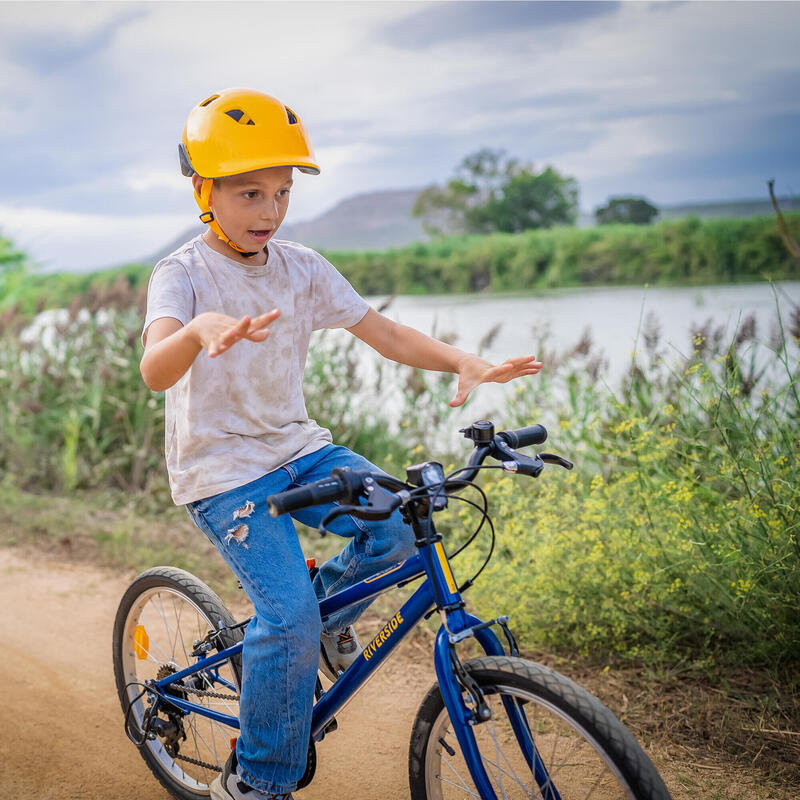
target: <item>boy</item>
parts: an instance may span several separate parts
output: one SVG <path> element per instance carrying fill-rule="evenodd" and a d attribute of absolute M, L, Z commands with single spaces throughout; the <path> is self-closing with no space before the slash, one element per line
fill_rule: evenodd
<path fill-rule="evenodd" d="M 350 540 L 341 554 L 322 565 L 312 584 L 290 518 L 268 516 L 266 496 L 328 476 L 333 468 L 376 469 L 366 459 L 332 443 L 330 433 L 308 418 L 302 394 L 302 376 L 311 330 L 343 326 L 387 358 L 413 366 L 459 374 L 458 391 L 450 406 L 460 406 L 477 384 L 537 373 L 542 365 L 531 357 L 514 358 L 498 366 L 389 320 L 368 306 L 331 264 L 311 249 L 274 238 L 287 210 L 293 170 L 319 174 L 306 131 L 296 114 L 273 97 L 255 91 L 227 90 L 211 96 L 190 112 L 179 149 L 183 174 L 191 176 L 202 219 L 211 228 L 158 263 L 150 279 L 140 372 L 151 390 L 166 390 L 166 456 L 173 501 L 185 505 L 193 521 L 212 541 L 241 582 L 256 610 L 244 638 L 239 740 L 220 777 L 210 787 L 214 800 L 287 800 L 305 770 L 316 671 L 321 667 L 332 680 L 362 653 L 351 626 L 367 603 L 328 619 L 322 632 L 317 600 L 409 557 L 413 551 L 413 536 L 397 512 L 387 521 L 369 524 L 341 516 L 330 530 Z M 315 528 L 330 506 L 300 511 L 293 517 Z"/>

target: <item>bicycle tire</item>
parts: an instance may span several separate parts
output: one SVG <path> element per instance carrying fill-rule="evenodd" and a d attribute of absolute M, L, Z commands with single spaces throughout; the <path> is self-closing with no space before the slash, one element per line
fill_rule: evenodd
<path fill-rule="evenodd" d="M 650 760 L 631 734 L 606 706 L 575 683 L 549 668 L 521 658 L 490 656 L 468 660 L 463 665 L 480 686 L 492 711 L 492 720 L 472 727 L 487 774 L 499 799 L 558 797 L 562 800 L 626 798 L 633 800 L 670 800 L 669 792 Z M 481 797 L 474 785 L 452 729 L 439 687 L 435 683 L 422 702 L 413 727 L 409 753 L 409 779 L 412 800 L 448 800 L 452 798 Z M 545 767 L 550 784 L 536 782 L 509 722 L 502 699 L 510 700 L 523 710 L 531 740 Z M 555 754 L 561 746 L 567 749 L 566 754 Z M 546 791 L 552 785 L 558 792 Z"/>
<path fill-rule="evenodd" d="M 135 578 L 122 597 L 115 619 L 113 635 L 113 661 L 116 686 L 124 712 L 143 688 L 134 684 L 182 669 L 197 662 L 190 654 L 195 640 L 204 638 L 210 629 L 218 629 L 220 621 L 229 626 L 236 622 L 216 593 L 193 575 L 178 568 L 162 566 L 149 569 Z M 230 753 L 231 740 L 239 731 L 196 714 L 188 714 L 180 719 L 187 739 L 178 741 L 178 752 L 170 754 L 163 736 L 147 741 L 138 749 L 150 770 L 172 796 L 181 800 L 198 800 L 209 796 L 209 786 Z M 228 696 L 238 695 L 241 684 L 241 655 L 221 665 L 218 676 L 227 683 L 221 686 L 208 684 L 206 688 Z M 192 702 L 222 704 L 222 712 L 238 716 L 238 702 L 191 695 Z M 141 699 L 134 703 L 131 713 L 134 731 L 140 733 L 145 701 Z M 225 633 L 221 644 L 228 648 L 243 638 L 241 628 Z M 185 761 L 186 756 L 217 767 L 209 769 Z"/>

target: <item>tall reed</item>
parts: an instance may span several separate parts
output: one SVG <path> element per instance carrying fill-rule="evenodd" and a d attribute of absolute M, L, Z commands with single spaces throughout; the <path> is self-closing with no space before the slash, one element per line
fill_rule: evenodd
<path fill-rule="evenodd" d="M 685 357 L 662 345 L 653 320 L 642 330 L 641 346 L 621 387 L 615 390 L 601 382 L 602 361 L 587 338 L 571 358 L 516 397 L 510 408 L 517 424 L 535 420 L 552 423 L 551 447 L 580 464 L 574 475 L 550 469 L 531 487 L 504 476 L 492 488 L 499 534 L 499 553 L 471 599 L 487 613 L 501 597 L 504 609 L 513 606 L 516 624 L 545 646 L 574 648 L 602 659 L 611 654 L 656 660 L 685 658 L 702 666 L 725 660 L 741 663 L 800 662 L 800 498 L 797 316 L 788 326 L 778 319 L 769 337 L 758 338 L 753 319 L 743 321 L 731 342 L 707 324 L 695 330 Z M 476 551 L 464 559 L 467 569 L 480 562 Z"/>
<path fill-rule="evenodd" d="M 499 539 L 495 557 L 467 598 L 484 614 L 511 610 L 515 627 L 531 642 L 559 649 L 575 649 L 604 658 L 686 659 L 703 667 L 724 660 L 744 663 L 800 661 L 800 545 L 800 502 L 798 370 L 800 311 L 762 335 L 745 319 L 730 342 L 709 324 L 696 327 L 684 356 L 661 342 L 655 319 L 644 321 L 638 351 L 621 386 L 605 385 L 603 359 L 588 333 L 570 353 L 543 352 L 550 368 L 509 395 L 501 425 L 509 427 L 543 421 L 550 430 L 548 447 L 577 461 L 573 474 L 550 468 L 535 482 L 507 477 L 487 482 Z M 133 307 L 94 312 L 76 309 L 61 312 L 46 326 L 20 333 L 23 323 L 11 312 L 0 321 L 0 480 L 39 492 L 71 493 L 104 486 L 149 497 L 151 506 L 169 505 L 163 453 L 164 419 L 163 394 L 149 391 L 139 375 L 141 314 Z M 334 437 L 394 473 L 431 452 L 453 380 L 384 363 L 364 372 L 359 351 L 325 335 L 313 347 L 307 364 L 306 385 L 309 414 L 333 430 Z M 481 538 L 455 563 L 457 575 L 465 579 L 485 555 Z M 470 522 L 456 515 L 442 521 L 442 529 L 462 537 Z M 387 424 L 386 407 L 396 405 L 398 425 Z"/>

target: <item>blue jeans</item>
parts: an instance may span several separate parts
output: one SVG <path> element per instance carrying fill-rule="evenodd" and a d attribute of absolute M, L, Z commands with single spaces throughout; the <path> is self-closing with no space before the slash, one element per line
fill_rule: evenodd
<path fill-rule="evenodd" d="M 328 477 L 333 468 L 346 466 L 377 471 L 374 465 L 346 448 L 328 445 L 243 486 L 187 505 L 192 521 L 205 533 L 241 582 L 255 609 L 255 616 L 246 629 L 242 657 L 243 676 L 240 705 L 241 734 L 237 746 L 240 778 L 253 787 L 271 793 L 293 792 L 305 769 L 319 656 L 321 623 L 317 601 L 409 557 L 414 552 L 413 533 L 396 511 L 388 520 L 368 523 L 347 515 L 337 518 L 328 530 L 350 540 L 339 554 L 322 565 L 312 584 L 290 516 L 270 517 L 266 502 L 268 495 Z M 367 601 L 343 610 L 325 621 L 326 632 L 344 630 L 371 602 Z M 291 516 L 314 528 L 333 506 L 329 504 L 301 510 Z"/>

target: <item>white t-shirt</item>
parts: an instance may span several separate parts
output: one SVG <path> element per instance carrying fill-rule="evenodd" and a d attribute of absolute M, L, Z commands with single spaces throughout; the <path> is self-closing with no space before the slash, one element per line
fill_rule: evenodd
<path fill-rule="evenodd" d="M 185 325 L 194 317 L 210 310 L 239 319 L 248 313 L 252 318 L 278 307 L 282 315 L 269 326 L 270 335 L 264 343 L 242 340 L 212 360 L 204 348 L 181 379 L 166 391 L 165 449 L 172 499 L 179 506 L 241 486 L 333 441 L 330 433 L 308 417 L 301 387 L 311 330 L 353 326 L 363 318 L 369 306 L 332 265 L 317 252 L 290 241 L 270 240 L 265 266 L 244 265 L 211 249 L 199 235 L 156 264 L 149 282 L 143 337 L 148 327 L 156 318 L 173 317 Z"/>

